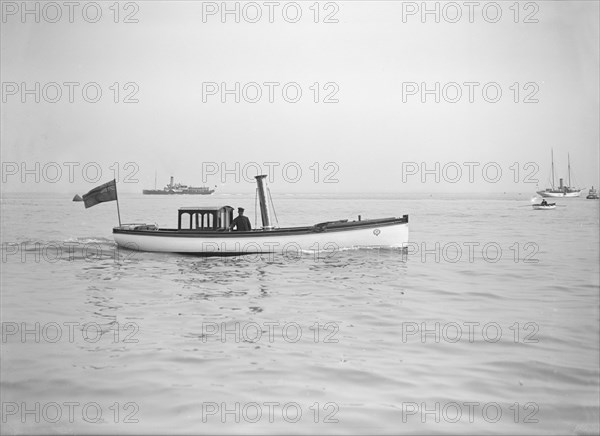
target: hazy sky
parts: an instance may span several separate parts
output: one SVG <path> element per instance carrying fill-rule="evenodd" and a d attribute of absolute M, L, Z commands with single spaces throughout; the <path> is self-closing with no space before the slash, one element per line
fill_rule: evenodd
<path fill-rule="evenodd" d="M 71 11 L 62 3 L 26 2 L 32 13 L 22 15 L 22 2 L 2 2 L 1 59 L 2 103 L 1 125 L 2 191 L 39 191 L 84 192 L 113 178 L 117 166 L 119 189 L 134 193 L 154 186 L 155 172 L 161 188 L 172 174 L 179 181 L 194 185 L 218 185 L 222 192 L 253 192 L 254 185 L 243 180 L 256 174 L 256 162 L 266 174 L 270 164 L 273 171 L 272 192 L 534 192 L 537 178 L 541 189 L 549 184 L 551 147 L 554 151 L 557 176 L 566 177 L 569 152 L 576 186 L 587 189 L 599 185 L 599 2 L 550 1 L 481 3 L 472 10 L 462 2 L 426 2 L 433 13 L 422 15 L 422 2 L 366 1 L 292 2 L 265 3 L 227 2 L 228 9 L 239 8 L 239 24 L 234 13 L 221 16 L 221 2 L 120 2 L 117 17 L 114 2 L 101 2 L 101 18 L 92 2 L 81 2 Z M 221 96 L 222 84 L 234 92 Z M 126 175 L 139 183 L 122 183 Z M 99 167 L 103 173 L 97 182 L 94 174 Z M 102 94 L 98 102 L 92 103 L 99 88 Z M 298 88 L 303 94 L 294 104 Z M 430 169 L 423 181 L 421 170 Z M 240 84 L 236 102 L 235 82 Z M 22 174 L 23 165 L 32 172 Z"/>

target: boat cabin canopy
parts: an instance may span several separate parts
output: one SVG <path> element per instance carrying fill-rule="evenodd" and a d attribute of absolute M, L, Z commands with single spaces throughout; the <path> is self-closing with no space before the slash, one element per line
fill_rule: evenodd
<path fill-rule="evenodd" d="M 187 207 L 178 208 L 178 230 L 217 230 L 221 229 L 225 230 L 229 228 L 233 219 L 233 212 L 234 208 L 230 206 L 225 206 L 221 207 L 205 207 L 201 208 Z M 189 215 L 189 219 L 182 220 L 185 215 Z M 186 226 L 189 223 L 189 227 Z"/>

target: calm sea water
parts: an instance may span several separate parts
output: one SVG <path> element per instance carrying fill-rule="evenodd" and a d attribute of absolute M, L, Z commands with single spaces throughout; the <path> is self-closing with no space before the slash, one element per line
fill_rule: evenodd
<path fill-rule="evenodd" d="M 1 374 L 2 432 L 7 433 L 187 433 L 400 434 L 404 433 L 597 434 L 599 430 L 599 202 L 585 199 L 560 200 L 557 210 L 533 211 L 526 193 L 485 196 L 279 195 L 274 197 L 280 225 L 308 225 L 328 220 L 410 215 L 410 246 L 408 250 L 355 250 L 319 256 L 258 256 L 229 259 L 115 251 L 110 229 L 116 222 L 116 203 L 105 203 L 88 210 L 62 195 L 5 195 L 2 201 L 2 331 Z M 121 214 L 125 223 L 143 221 L 175 226 L 177 206 L 198 204 L 244 206 L 254 222 L 253 197 L 217 195 L 209 197 L 162 198 L 121 195 Z"/>

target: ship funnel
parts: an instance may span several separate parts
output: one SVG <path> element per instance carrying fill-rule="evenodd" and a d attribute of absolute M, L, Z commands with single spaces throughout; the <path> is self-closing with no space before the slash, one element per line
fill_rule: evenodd
<path fill-rule="evenodd" d="M 170 187 L 173 187 L 174 183 L 174 178 L 172 175 L 170 178 Z"/>
<path fill-rule="evenodd" d="M 563 178 L 560 178 L 559 181 L 559 186 L 561 190 L 564 186 L 563 182 Z"/>
<path fill-rule="evenodd" d="M 266 175 L 255 176 L 257 183 L 258 196 L 260 204 L 261 214 L 263 229 L 268 230 L 272 229 L 271 221 L 266 196 L 266 180 L 265 182 Z"/>

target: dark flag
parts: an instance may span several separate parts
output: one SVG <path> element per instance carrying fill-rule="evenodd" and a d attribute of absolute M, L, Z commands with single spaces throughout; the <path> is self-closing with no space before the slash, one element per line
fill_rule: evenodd
<path fill-rule="evenodd" d="M 99 203 L 117 200 L 116 182 L 113 178 L 113 180 L 97 187 L 91 190 L 82 197 L 84 202 L 85 208 L 91 207 Z"/>

